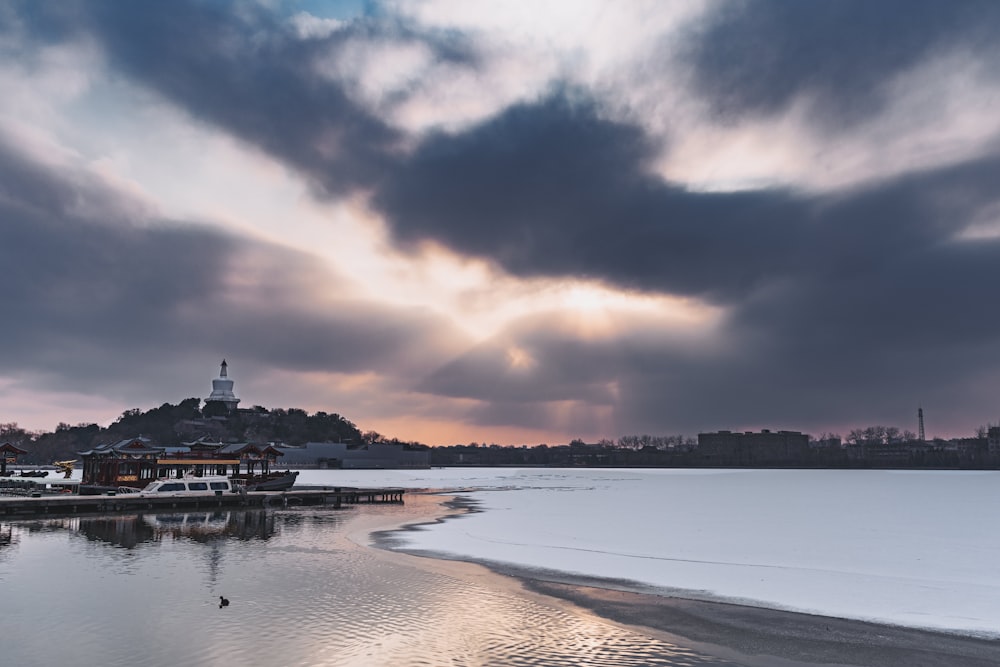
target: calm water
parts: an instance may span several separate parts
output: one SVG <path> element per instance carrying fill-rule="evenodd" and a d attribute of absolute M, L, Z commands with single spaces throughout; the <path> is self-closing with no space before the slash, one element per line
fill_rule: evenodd
<path fill-rule="evenodd" d="M 319 508 L 135 515 L 0 522 L 0 598 L 4 602 L 0 664 L 25 666 L 78 665 L 144 666 L 239 665 L 285 666 L 300 665 L 498 665 L 733 665 L 605 622 L 588 614 L 546 604 L 514 591 L 415 566 L 408 560 L 386 557 L 347 538 L 352 525 L 375 514 L 406 518 L 418 518 L 437 497 L 408 495 L 406 506 L 374 506 L 338 510 Z M 218 608 L 220 594 L 232 600 L 229 608 Z"/>

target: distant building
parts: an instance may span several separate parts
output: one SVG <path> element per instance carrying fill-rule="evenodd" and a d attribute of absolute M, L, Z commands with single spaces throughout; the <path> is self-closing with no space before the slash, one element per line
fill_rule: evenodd
<path fill-rule="evenodd" d="M 225 408 L 225 412 L 231 412 L 236 409 L 240 401 L 235 395 L 233 391 L 234 381 L 228 378 L 227 363 L 224 358 L 221 364 L 219 378 L 212 380 L 212 390 L 211 395 L 205 400 L 207 408 L 210 404 L 223 405 Z"/>
<path fill-rule="evenodd" d="M 811 445 L 816 448 L 837 449 L 841 449 L 843 445 L 841 437 L 835 435 L 812 442 Z"/>
<path fill-rule="evenodd" d="M 993 456 L 1000 456 L 1000 426 L 992 426 L 988 428 L 987 439 L 987 443 L 988 453 Z"/>
<path fill-rule="evenodd" d="M 288 446 L 280 448 L 284 455 L 282 461 L 283 465 L 324 468 L 363 469 L 417 469 L 430 467 L 430 449 L 416 449 L 403 444 L 381 443 L 371 444 L 364 446 L 352 446 L 347 443 L 310 442 L 300 446 Z"/>
<path fill-rule="evenodd" d="M 710 462 L 725 465 L 753 466 L 781 465 L 801 462 L 809 454 L 809 436 L 800 432 L 788 431 L 772 432 L 766 429 L 758 433 L 721 431 L 714 433 L 702 433 L 698 435 L 698 454 Z"/>

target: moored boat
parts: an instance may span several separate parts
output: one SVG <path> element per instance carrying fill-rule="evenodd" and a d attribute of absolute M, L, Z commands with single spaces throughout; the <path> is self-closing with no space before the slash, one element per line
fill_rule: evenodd
<path fill-rule="evenodd" d="M 227 493 L 239 492 L 239 488 L 226 476 L 206 476 L 200 477 L 168 478 L 155 481 L 135 493 L 142 496 L 167 497 L 203 495 L 212 494 L 221 495 Z"/>
<path fill-rule="evenodd" d="M 282 472 L 272 472 L 265 475 L 236 475 L 232 477 L 233 481 L 244 486 L 247 491 L 282 491 L 287 490 L 293 486 L 298 476 L 298 471 L 291 471 L 287 470 Z"/>

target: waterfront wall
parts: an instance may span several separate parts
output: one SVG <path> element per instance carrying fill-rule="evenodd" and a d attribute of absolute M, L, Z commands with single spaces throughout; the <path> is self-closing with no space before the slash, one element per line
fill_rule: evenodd
<path fill-rule="evenodd" d="M 363 469 L 430 468 L 430 452 L 426 450 L 417 450 L 407 449 L 403 444 L 372 444 L 355 448 L 345 443 L 317 442 L 309 442 L 299 447 L 286 447 L 280 448 L 284 455 L 280 460 L 280 465 L 296 467 Z"/>

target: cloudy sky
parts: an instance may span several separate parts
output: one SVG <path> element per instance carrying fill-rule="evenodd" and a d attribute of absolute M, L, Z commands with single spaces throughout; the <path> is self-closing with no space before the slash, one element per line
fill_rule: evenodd
<path fill-rule="evenodd" d="M 517 444 L 759 428 L 841 432 L 879 422 L 916 430 L 917 407 L 925 409 L 928 435 L 961 436 L 1000 417 L 1000 5 L 990 0 L 471 2 L 467 0 L 178 0 L 155 2 L 2 0 L 0 21 L 0 420 L 51 431 L 59 421 L 110 423 L 124 410 L 206 396 L 224 356 L 243 404 L 338 412 L 365 429 L 436 445 L 472 441 Z"/>

